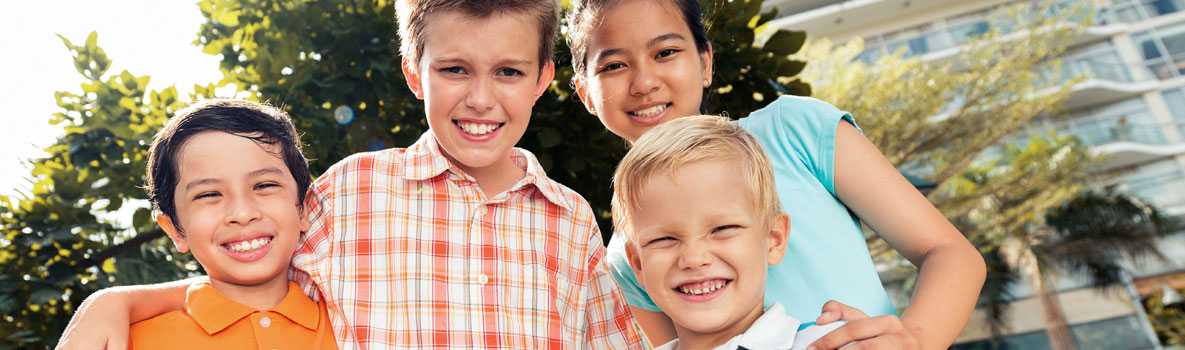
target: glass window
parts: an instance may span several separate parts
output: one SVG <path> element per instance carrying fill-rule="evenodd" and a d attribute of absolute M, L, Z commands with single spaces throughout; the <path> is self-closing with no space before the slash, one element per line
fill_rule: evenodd
<path fill-rule="evenodd" d="M 1135 316 L 1127 316 L 1078 324 L 1070 326 L 1070 330 L 1080 350 L 1149 349 L 1153 348 L 1151 341 L 1145 334 Z"/>
<path fill-rule="evenodd" d="M 1162 96 L 1170 111 L 1175 121 L 1180 125 L 1185 124 L 1185 88 L 1175 88 L 1177 89 L 1166 90 L 1162 92 Z"/>
<path fill-rule="evenodd" d="M 1129 142 L 1149 144 L 1162 144 L 1166 143 L 1161 126 L 1156 121 L 1141 97 L 1137 97 L 1095 109 L 1088 110 L 1071 116 L 1061 123 L 1064 132 L 1074 135 L 1087 145 L 1096 146 L 1117 142 Z"/>
<path fill-rule="evenodd" d="M 1050 349 L 1050 343 L 1047 335 L 1044 330 L 1002 337 L 997 347 L 992 347 L 992 340 L 988 339 L 966 343 L 956 344 L 951 347 L 952 350 L 1005 350 L 1038 349 Z"/>
<path fill-rule="evenodd" d="M 1174 212 L 1179 208 L 1185 206 L 1185 173 L 1174 159 L 1168 159 L 1139 167 L 1124 176 L 1119 180 L 1118 189 L 1144 199 L 1159 209 L 1169 212 Z"/>

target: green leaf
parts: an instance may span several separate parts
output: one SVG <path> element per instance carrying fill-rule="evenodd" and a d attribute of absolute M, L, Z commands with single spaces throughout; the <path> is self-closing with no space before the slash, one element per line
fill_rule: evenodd
<path fill-rule="evenodd" d="M 785 56 L 797 53 L 802 47 L 806 39 L 806 34 L 801 31 L 796 31 L 780 30 L 774 33 L 768 41 L 764 44 L 764 49 L 777 55 Z"/>
<path fill-rule="evenodd" d="M 777 75 L 779 77 L 792 77 L 797 75 L 802 72 L 805 67 L 807 63 L 805 61 L 792 60 L 783 62 L 778 66 Z"/>
<path fill-rule="evenodd" d="M 44 304 L 51 300 L 57 299 L 61 297 L 61 291 L 56 289 L 48 288 L 41 288 L 34 291 L 31 295 L 29 301 L 30 304 Z"/>
<path fill-rule="evenodd" d="M 147 208 L 139 208 L 134 212 L 133 217 L 133 226 L 138 232 L 143 233 L 151 230 L 151 225 L 153 225 L 153 219 L 151 214 L 151 210 Z"/>
<path fill-rule="evenodd" d="M 561 143 L 562 137 L 558 131 L 552 128 L 542 128 L 539 132 L 538 136 L 541 147 L 546 148 L 551 148 Z"/>

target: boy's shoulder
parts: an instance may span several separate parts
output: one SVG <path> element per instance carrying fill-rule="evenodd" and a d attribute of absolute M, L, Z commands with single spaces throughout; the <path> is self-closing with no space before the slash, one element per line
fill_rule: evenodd
<path fill-rule="evenodd" d="M 520 157 L 526 161 L 526 171 L 528 175 L 534 177 L 534 185 L 548 200 L 570 211 L 573 217 L 586 219 L 596 222 L 590 205 L 584 197 L 574 190 L 548 176 L 541 165 L 530 151 L 520 148 L 513 148 L 516 157 Z"/>

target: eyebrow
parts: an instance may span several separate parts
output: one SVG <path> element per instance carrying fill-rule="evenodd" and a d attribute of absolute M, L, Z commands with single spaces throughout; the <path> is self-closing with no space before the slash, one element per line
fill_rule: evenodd
<path fill-rule="evenodd" d="M 468 64 L 468 61 L 458 58 L 450 58 L 446 57 L 438 60 L 433 60 L 428 64 L 433 65 L 461 65 Z M 505 60 L 499 61 L 494 65 L 499 66 L 508 66 L 531 65 L 535 62 L 528 59 L 507 59 Z"/>
<path fill-rule="evenodd" d="M 647 42 L 646 47 L 651 47 L 655 46 L 661 42 L 669 40 L 687 40 L 681 34 L 671 32 L 661 35 L 651 39 Z M 599 61 L 605 57 L 618 54 L 624 51 L 622 48 L 611 48 L 610 49 L 600 50 L 594 58 L 593 62 Z"/>
<path fill-rule="evenodd" d="M 255 170 L 247 174 L 248 177 L 256 177 L 264 175 L 282 175 L 283 171 L 278 168 L 270 165 L 269 167 Z M 185 186 L 185 192 L 197 186 L 221 183 L 222 180 L 215 178 L 204 178 L 189 182 Z"/>

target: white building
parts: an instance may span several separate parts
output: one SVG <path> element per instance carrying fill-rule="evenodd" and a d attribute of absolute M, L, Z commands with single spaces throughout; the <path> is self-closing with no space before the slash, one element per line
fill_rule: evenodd
<path fill-rule="evenodd" d="M 1034 127 L 1053 128 L 1079 137 L 1099 154 L 1110 156 L 1095 174 L 1098 187 L 1113 187 L 1143 198 L 1171 216 L 1185 216 L 1185 0 L 1101 0 L 1096 4 L 1100 10 L 1093 27 L 1081 31 L 1061 62 L 1069 73 L 1087 77 L 1073 88 L 1061 122 L 1038 121 Z M 907 55 L 928 60 L 947 56 L 976 36 L 989 30 L 993 13 L 1010 0 L 765 0 L 767 8 L 777 6 L 782 17 L 772 22 L 775 27 L 806 31 L 809 37 L 826 37 L 837 43 L 863 37 L 867 49 L 859 58 L 869 61 L 887 53 L 905 49 Z M 1099 292 L 1086 287 L 1082 279 L 1071 276 L 1058 281 L 1059 297 L 1080 349 L 1155 349 L 1131 299 L 1122 291 Z M 1026 282 L 1016 285 L 1004 346 L 1008 349 L 1034 349 L 1049 348 L 1040 306 Z M 1143 296 L 1167 286 L 1185 289 L 1185 234 L 1178 233 L 1161 241 L 1161 248 L 1171 260 L 1166 263 L 1155 262 L 1134 266 L 1134 288 Z M 978 311 L 957 342 L 955 349 L 988 349 L 986 339 L 990 337 L 984 313 Z M 908 295 L 895 295 L 899 307 L 908 303 Z M 895 289 L 892 276 L 883 276 L 891 290 Z M 1058 3 L 1071 4 L 1092 0 L 1062 0 Z"/>

